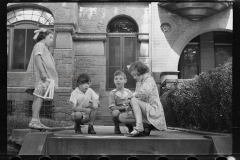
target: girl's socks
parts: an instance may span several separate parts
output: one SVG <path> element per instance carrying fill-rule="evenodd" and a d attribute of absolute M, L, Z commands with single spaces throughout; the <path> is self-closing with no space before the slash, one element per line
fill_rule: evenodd
<path fill-rule="evenodd" d="M 144 131 L 143 124 L 144 123 L 136 123 L 136 129 L 141 132 Z"/>

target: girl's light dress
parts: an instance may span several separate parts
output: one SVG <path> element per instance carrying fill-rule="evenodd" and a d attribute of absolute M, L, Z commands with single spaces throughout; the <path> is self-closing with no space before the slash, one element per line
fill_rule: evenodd
<path fill-rule="evenodd" d="M 166 130 L 167 126 L 166 125 L 165 117 L 162 104 L 161 104 L 158 91 L 157 86 L 151 74 L 148 74 L 148 75 L 145 80 L 144 80 L 141 82 L 137 82 L 136 87 L 135 94 L 138 95 L 143 95 L 140 97 L 144 98 L 141 100 L 147 103 L 146 110 L 147 120 L 155 127 L 160 130 Z"/>
<path fill-rule="evenodd" d="M 40 42 L 36 43 L 33 49 L 30 60 L 27 70 L 27 72 L 31 73 L 31 84 L 29 85 L 34 85 L 35 87 L 34 95 L 40 95 L 43 90 L 47 90 L 46 89 L 48 85 L 46 81 L 46 85 L 40 78 L 40 73 L 38 67 L 37 69 L 36 60 L 36 55 L 41 55 L 41 57 L 43 68 L 47 76 L 47 78 L 52 79 L 54 80 L 55 88 L 58 88 L 58 75 L 56 70 L 55 65 L 54 59 L 52 55 L 49 51 L 47 47 L 44 43 Z"/>

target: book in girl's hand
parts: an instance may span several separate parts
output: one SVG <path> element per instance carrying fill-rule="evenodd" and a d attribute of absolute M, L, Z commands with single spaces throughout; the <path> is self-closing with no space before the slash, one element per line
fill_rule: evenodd
<path fill-rule="evenodd" d="M 39 97 L 46 99 L 53 99 L 54 89 L 54 80 L 52 79 L 46 79 L 46 82 L 44 83 L 49 84 L 47 89 L 46 92 L 42 92 L 42 95 Z"/>

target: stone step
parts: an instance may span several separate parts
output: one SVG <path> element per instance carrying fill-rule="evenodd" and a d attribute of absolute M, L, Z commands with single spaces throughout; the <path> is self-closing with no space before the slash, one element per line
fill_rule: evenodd
<path fill-rule="evenodd" d="M 146 138 L 140 138 L 118 137 L 118 138 L 111 136 L 101 137 L 103 136 L 94 136 L 94 138 L 78 137 L 77 138 L 71 137 L 63 138 L 65 137 L 54 137 L 48 138 L 47 149 L 47 155 L 103 155 L 139 155 L 137 154 L 146 155 L 190 155 L 188 154 L 195 155 L 211 155 L 213 152 L 213 145 L 212 140 L 208 139 L 193 139 L 189 138 L 181 139 L 173 138 L 175 139 L 168 139 L 160 138 L 156 139 Z"/>
<path fill-rule="evenodd" d="M 213 134 L 215 135 L 205 132 L 204 133 L 187 131 L 183 131 L 167 129 L 166 131 L 159 131 L 155 130 L 151 132 L 150 136 L 140 137 L 127 137 L 123 135 L 128 132 L 128 128 L 121 126 L 120 129 L 123 134 L 114 134 L 114 126 L 93 126 L 97 134 L 87 134 L 88 126 L 83 124 L 82 129 L 83 134 L 76 134 L 73 129 L 64 130 L 55 132 L 42 132 L 26 133 L 19 155 L 228 155 L 232 154 L 232 135 Z"/>

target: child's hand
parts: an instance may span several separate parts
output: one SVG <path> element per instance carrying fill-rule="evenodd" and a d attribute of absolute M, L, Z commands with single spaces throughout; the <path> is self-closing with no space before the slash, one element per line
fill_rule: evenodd
<path fill-rule="evenodd" d="M 84 112 L 87 114 L 90 114 L 91 109 L 87 108 L 84 108 Z"/>
<path fill-rule="evenodd" d="M 45 82 L 47 78 L 47 75 L 44 73 L 40 74 L 40 76 L 41 80 Z"/>

